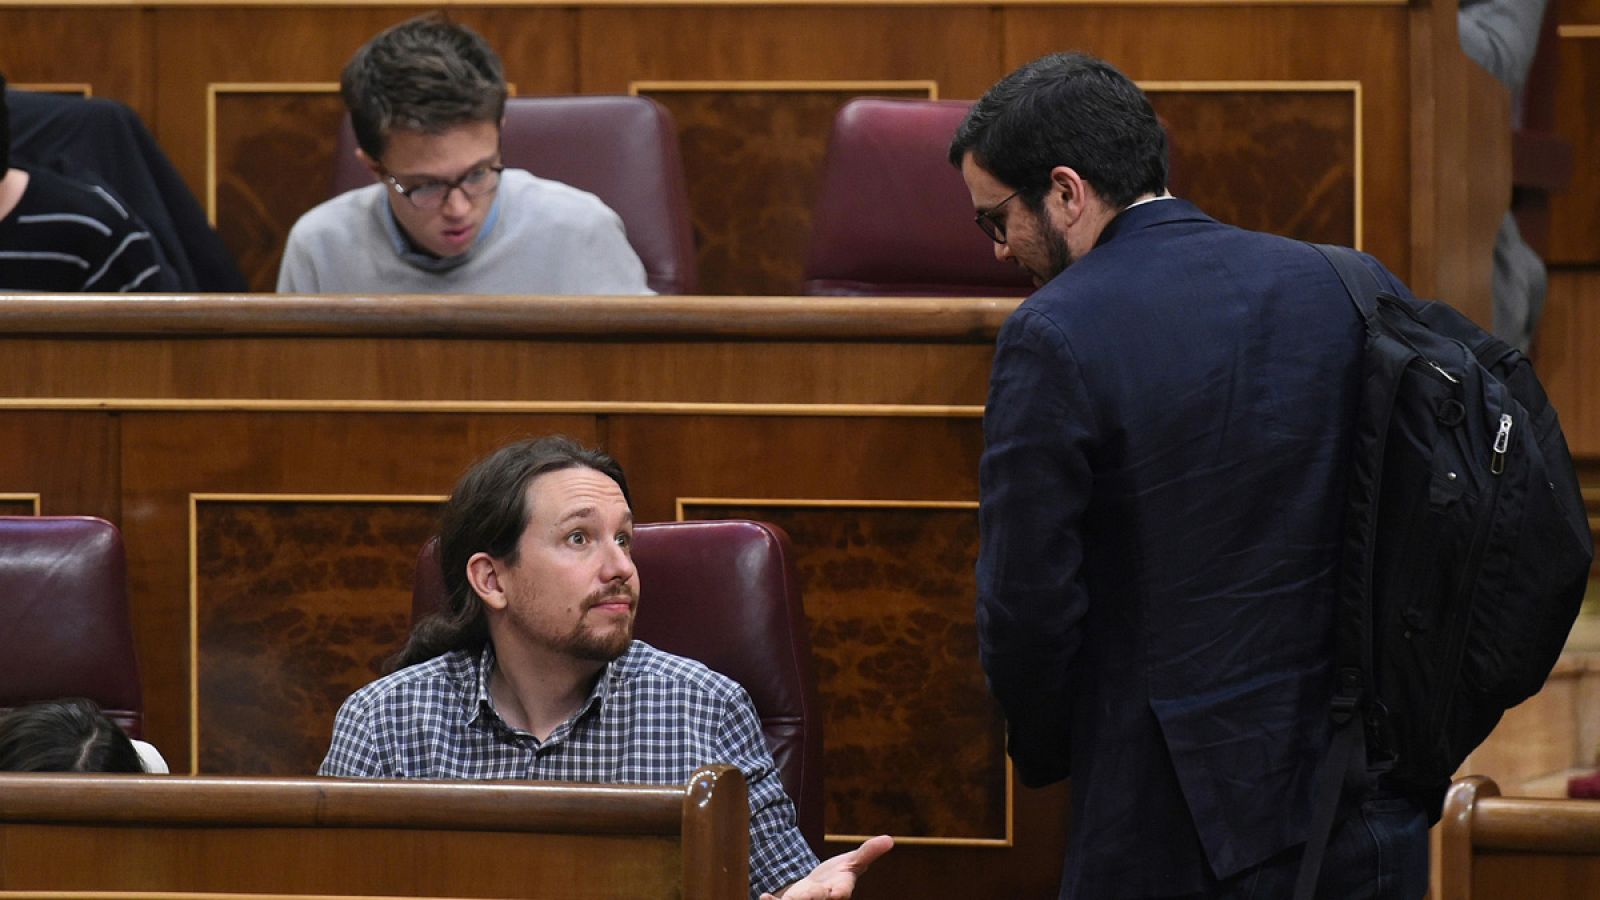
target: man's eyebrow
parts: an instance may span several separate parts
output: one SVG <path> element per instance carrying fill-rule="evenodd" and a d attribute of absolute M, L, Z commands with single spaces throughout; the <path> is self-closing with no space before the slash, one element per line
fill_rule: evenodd
<path fill-rule="evenodd" d="M 596 512 L 596 508 L 592 506 L 586 506 L 570 511 L 557 520 L 556 525 L 561 526 L 575 520 L 592 518 Z"/>
<path fill-rule="evenodd" d="M 429 181 L 452 181 L 454 176 L 447 176 L 428 173 L 391 173 L 392 177 Z M 498 148 L 495 152 L 473 163 L 457 174 L 464 175 L 493 164 L 502 153 Z"/>
<path fill-rule="evenodd" d="M 594 518 L 598 513 L 596 506 L 586 506 L 568 512 L 556 521 L 556 525 L 560 527 L 577 520 Z M 624 522 L 631 525 L 634 520 L 631 508 L 624 513 Z"/>

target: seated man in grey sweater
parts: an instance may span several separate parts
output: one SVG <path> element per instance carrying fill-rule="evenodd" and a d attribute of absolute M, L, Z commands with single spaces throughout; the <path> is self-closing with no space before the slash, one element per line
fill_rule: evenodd
<path fill-rule="evenodd" d="M 384 293 L 648 294 L 644 267 L 627 240 L 620 217 L 590 193 L 502 165 L 499 141 L 507 91 L 500 59 L 479 35 L 436 14 L 405 21 L 379 34 L 358 50 L 343 72 L 341 87 L 359 145 L 357 156 L 373 171 L 378 183 L 341 194 L 306 213 L 291 230 L 278 278 L 279 292 Z"/>

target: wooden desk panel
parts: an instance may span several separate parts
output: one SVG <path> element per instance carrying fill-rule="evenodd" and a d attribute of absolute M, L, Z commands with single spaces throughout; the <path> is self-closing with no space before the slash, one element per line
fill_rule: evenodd
<path fill-rule="evenodd" d="M 223 779 L 65 775 L 0 775 L 0 896 L 27 896 L 55 890 L 111 897 L 123 892 L 151 892 L 161 896 L 263 894 L 277 896 L 563 898 L 581 900 L 623 897 L 743 900 L 748 897 L 748 803 L 743 777 L 728 766 L 710 766 L 697 771 L 685 787 L 260 779 Z"/>

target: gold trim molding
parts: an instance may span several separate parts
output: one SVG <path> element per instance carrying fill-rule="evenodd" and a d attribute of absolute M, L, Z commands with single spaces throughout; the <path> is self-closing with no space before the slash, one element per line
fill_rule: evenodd
<path fill-rule="evenodd" d="M 933 80 L 775 80 L 771 81 L 749 80 L 647 80 L 630 82 L 629 94 L 636 96 L 646 93 L 782 92 L 827 92 L 924 91 L 927 99 L 938 100 L 938 83 Z"/>
<path fill-rule="evenodd" d="M 205 158 L 206 171 L 205 206 L 208 220 L 214 228 L 217 223 L 216 194 L 218 173 L 217 158 L 217 99 L 220 94 L 307 94 L 311 93 L 328 94 L 338 94 L 340 88 L 337 82 L 209 82 L 206 89 Z"/>
<path fill-rule="evenodd" d="M 947 500 L 865 500 L 822 498 L 739 498 L 717 497 L 680 497 L 675 499 L 675 515 L 677 521 L 684 521 L 685 507 L 690 505 L 724 507 L 751 506 L 781 508 L 838 508 L 873 509 L 979 509 L 979 501 Z"/>
<path fill-rule="evenodd" d="M 183 891 L 57 891 L 38 890 L 0 890 L 2 900 L 449 900 L 449 898 L 409 897 L 398 897 L 383 895 L 329 895 L 321 894 Z"/>
<path fill-rule="evenodd" d="M 93 97 L 93 89 L 91 83 L 72 82 L 56 83 L 34 82 L 32 83 L 11 83 L 7 85 L 9 89 L 43 93 L 67 95 L 76 95 L 86 98 Z"/>
<path fill-rule="evenodd" d="M 1560 25 L 1557 30 L 1559 37 L 1569 39 L 1589 39 L 1600 38 L 1600 25 L 1580 24 Z"/>
<path fill-rule="evenodd" d="M 200 750 L 199 715 L 198 568 L 198 508 L 201 503 L 302 503 L 392 504 L 415 503 L 439 504 L 449 499 L 444 495 L 376 494 L 252 493 L 218 493 L 196 492 L 188 496 L 188 600 L 189 660 L 189 775 L 199 775 L 198 761 Z"/>
<path fill-rule="evenodd" d="M 349 413 L 444 414 L 493 414 L 514 415 L 547 414 L 815 417 L 957 418 L 982 418 L 983 405 L 774 403 L 648 401 L 447 401 L 219 398 L 215 399 L 157 398 L 0 398 L 0 412 L 16 411 L 195 412 Z"/>
<path fill-rule="evenodd" d="M 1364 239 L 1364 108 L 1362 83 L 1358 81 L 1337 80 L 1317 81 L 1264 80 L 1260 81 L 1141 81 L 1136 83 L 1147 93 L 1172 92 L 1273 92 L 1350 93 L 1352 98 L 1353 144 L 1353 174 L 1354 232 L 1351 246 L 1358 250 L 1363 249 Z"/>
<path fill-rule="evenodd" d="M 979 508 L 978 501 L 946 500 L 870 500 L 823 498 L 742 498 L 720 497 L 676 497 L 675 502 L 675 517 L 677 521 L 685 521 L 685 508 L 689 506 L 716 507 L 732 507 L 878 509 L 974 510 Z M 1013 847 L 1015 830 L 1014 773 L 1011 760 L 1008 756 L 1005 760 L 1005 835 L 1004 839 L 984 838 L 956 838 L 894 835 L 896 844 L 926 846 L 1005 848 Z M 851 843 L 862 842 L 872 835 L 826 833 L 823 840 Z"/>
<path fill-rule="evenodd" d="M 37 492 L 0 492 L 0 502 L 31 502 L 33 516 L 37 517 L 41 515 L 41 506 L 42 494 Z"/>

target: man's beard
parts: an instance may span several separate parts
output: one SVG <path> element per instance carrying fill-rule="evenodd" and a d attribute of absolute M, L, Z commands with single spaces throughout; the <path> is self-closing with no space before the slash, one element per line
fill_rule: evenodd
<path fill-rule="evenodd" d="M 1058 275 L 1075 262 L 1075 258 L 1072 253 L 1064 235 L 1052 228 L 1048 228 L 1044 230 L 1046 247 L 1050 269 L 1047 273 L 1034 273 L 1036 278 L 1043 276 L 1040 283 L 1048 282 Z"/>
<path fill-rule="evenodd" d="M 600 590 L 586 597 L 582 603 L 582 613 L 571 631 L 562 636 L 554 638 L 539 634 L 531 624 L 521 618 L 519 605 L 512 605 L 510 617 L 514 626 L 526 637 L 543 644 L 549 649 L 577 659 L 599 662 L 611 662 L 625 652 L 632 642 L 633 624 L 637 609 L 637 593 L 630 583 Z M 587 619 L 589 611 L 600 604 L 621 597 L 628 598 L 633 611 L 621 626 L 602 630 L 591 626 Z"/>

